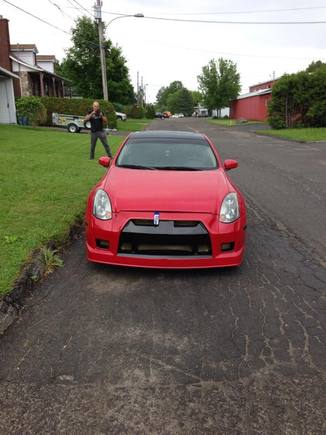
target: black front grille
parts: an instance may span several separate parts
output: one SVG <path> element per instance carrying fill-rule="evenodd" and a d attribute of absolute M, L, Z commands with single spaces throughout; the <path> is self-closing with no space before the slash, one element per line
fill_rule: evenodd
<path fill-rule="evenodd" d="M 124 228 L 121 234 L 119 244 L 119 254 L 135 255 L 170 256 L 211 256 L 211 244 L 209 235 L 204 225 L 197 221 L 160 221 L 159 226 L 154 226 L 153 220 L 130 220 Z"/>

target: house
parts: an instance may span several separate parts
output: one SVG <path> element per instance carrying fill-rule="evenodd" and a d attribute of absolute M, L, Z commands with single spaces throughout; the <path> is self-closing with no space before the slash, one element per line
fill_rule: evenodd
<path fill-rule="evenodd" d="M 19 81 L 19 77 L 11 71 L 11 63 L 9 57 L 10 44 L 9 39 L 8 21 L 1 16 L 0 17 L 0 91 L 0 123 L 16 123 L 16 111 L 14 93 L 14 81 Z"/>
<path fill-rule="evenodd" d="M 55 56 L 51 55 L 38 55 L 38 51 L 35 44 L 15 44 L 10 46 L 10 59 L 12 63 L 12 71 L 20 77 L 20 82 L 15 82 L 15 97 L 26 96 L 47 96 L 64 97 L 64 79 L 56 74 L 54 73 Z"/>
<path fill-rule="evenodd" d="M 234 100 L 231 101 L 230 108 L 230 117 L 233 119 L 242 119 L 258 121 L 266 121 L 268 117 L 268 102 L 270 101 L 272 94 L 272 88 L 275 83 L 278 79 L 272 79 L 274 80 L 267 81 L 250 86 L 249 93 L 243 94 L 239 96 Z"/>
<path fill-rule="evenodd" d="M 28 96 L 47 96 L 64 97 L 64 79 L 55 73 L 55 65 L 56 59 L 54 55 L 40 55 L 35 44 L 10 44 L 10 38 L 8 20 L 0 16 L 0 67 L 6 70 L 6 74 L 3 70 L 1 76 L 1 83 L 2 95 L 13 87 L 15 97 Z M 6 80 L 6 88 L 4 88 L 3 80 Z M 4 107 L 2 101 L 2 113 Z M 11 84 L 7 83 L 9 79 Z"/>

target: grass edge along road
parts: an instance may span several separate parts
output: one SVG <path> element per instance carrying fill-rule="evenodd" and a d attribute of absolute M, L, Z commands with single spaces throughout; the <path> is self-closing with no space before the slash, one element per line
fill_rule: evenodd
<path fill-rule="evenodd" d="M 307 142 L 326 141 L 326 127 L 322 127 L 320 128 L 298 128 L 292 129 L 270 130 L 260 130 L 255 132 L 256 134 L 270 136 L 290 140 L 301 142 Z"/>
<path fill-rule="evenodd" d="M 143 130 L 150 124 L 151 120 L 149 119 L 144 118 L 140 119 L 131 119 L 129 118 L 125 121 L 117 120 L 117 127 L 118 131 L 130 132 L 141 131 Z"/>
<path fill-rule="evenodd" d="M 1 154 L 0 169 L 0 296 L 10 291 L 11 287 L 19 272 L 33 250 L 43 246 L 48 240 L 62 240 L 68 235 L 69 229 L 76 219 L 83 215 L 89 190 L 104 174 L 104 168 L 99 166 L 96 159 L 100 156 L 105 154 L 101 142 L 97 143 L 95 160 L 89 160 L 89 136 L 36 128 L 0 125 L 0 150 Z M 109 141 L 113 154 L 123 139 L 119 136 L 109 136 Z"/>
<path fill-rule="evenodd" d="M 242 120 L 244 121 L 233 119 L 227 118 L 223 118 L 221 119 L 209 119 L 209 123 L 215 125 L 217 125 L 223 127 L 231 127 L 239 125 L 259 124 L 260 124 L 264 123 L 260 121 L 252 121 Z"/>

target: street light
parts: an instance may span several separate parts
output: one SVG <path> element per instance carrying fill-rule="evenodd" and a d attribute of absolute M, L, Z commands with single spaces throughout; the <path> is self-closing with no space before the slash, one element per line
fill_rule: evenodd
<path fill-rule="evenodd" d="M 98 22 L 99 40 L 100 55 L 101 65 L 102 78 L 103 96 L 104 100 L 108 101 L 108 97 L 107 74 L 106 66 L 105 51 L 103 46 L 104 34 L 103 29 L 103 24 L 101 15 L 102 13 L 101 8 L 102 4 L 101 0 L 96 0 L 94 7 L 95 20 Z M 134 14 L 118 16 L 114 18 L 107 23 L 107 27 L 114 21 L 121 18 L 128 18 L 132 17 L 139 18 L 143 18 L 145 14 L 139 13 Z"/>
<path fill-rule="evenodd" d="M 107 27 L 114 21 L 118 19 L 124 18 L 128 18 L 132 17 L 137 18 L 144 18 L 144 14 L 140 13 L 135 13 L 137 14 L 124 15 L 118 16 L 114 18 L 107 23 Z"/>

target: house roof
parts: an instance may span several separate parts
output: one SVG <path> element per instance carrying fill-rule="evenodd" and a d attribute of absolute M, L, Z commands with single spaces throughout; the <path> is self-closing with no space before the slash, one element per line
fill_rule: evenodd
<path fill-rule="evenodd" d="M 4 68 L 0 66 L 0 75 L 4 75 L 8 77 L 15 78 L 20 80 L 20 77 L 19 76 Z"/>
<path fill-rule="evenodd" d="M 14 61 L 22 65 L 31 69 L 32 70 L 38 71 L 42 71 L 44 69 L 39 66 L 30 64 L 22 60 L 18 57 L 15 55 L 11 53 L 9 57 Z"/>
<path fill-rule="evenodd" d="M 10 47 L 11 50 L 18 51 L 20 50 L 25 51 L 34 51 L 38 52 L 38 50 L 35 44 L 11 44 Z"/>
<path fill-rule="evenodd" d="M 280 77 L 276 78 L 275 78 L 261 82 L 258 83 L 250 86 L 250 88 L 263 85 L 264 84 L 266 84 L 274 82 L 280 79 L 278 78 Z"/>
<path fill-rule="evenodd" d="M 39 61 L 56 61 L 56 59 L 55 55 L 36 55 L 36 60 Z"/>
<path fill-rule="evenodd" d="M 235 100 L 238 100 L 252 97 L 257 96 L 263 95 L 270 94 L 272 93 L 272 89 L 270 88 L 266 89 L 262 89 L 257 91 L 251 92 L 244 94 L 238 96 Z"/>
<path fill-rule="evenodd" d="M 43 68 L 38 65 L 32 65 L 23 61 L 18 57 L 12 54 L 11 53 L 9 57 L 14 61 L 32 70 L 33 71 L 42 72 L 45 74 L 59 78 L 63 80 L 68 81 L 68 80 L 54 73 L 52 73 L 47 70 Z"/>

